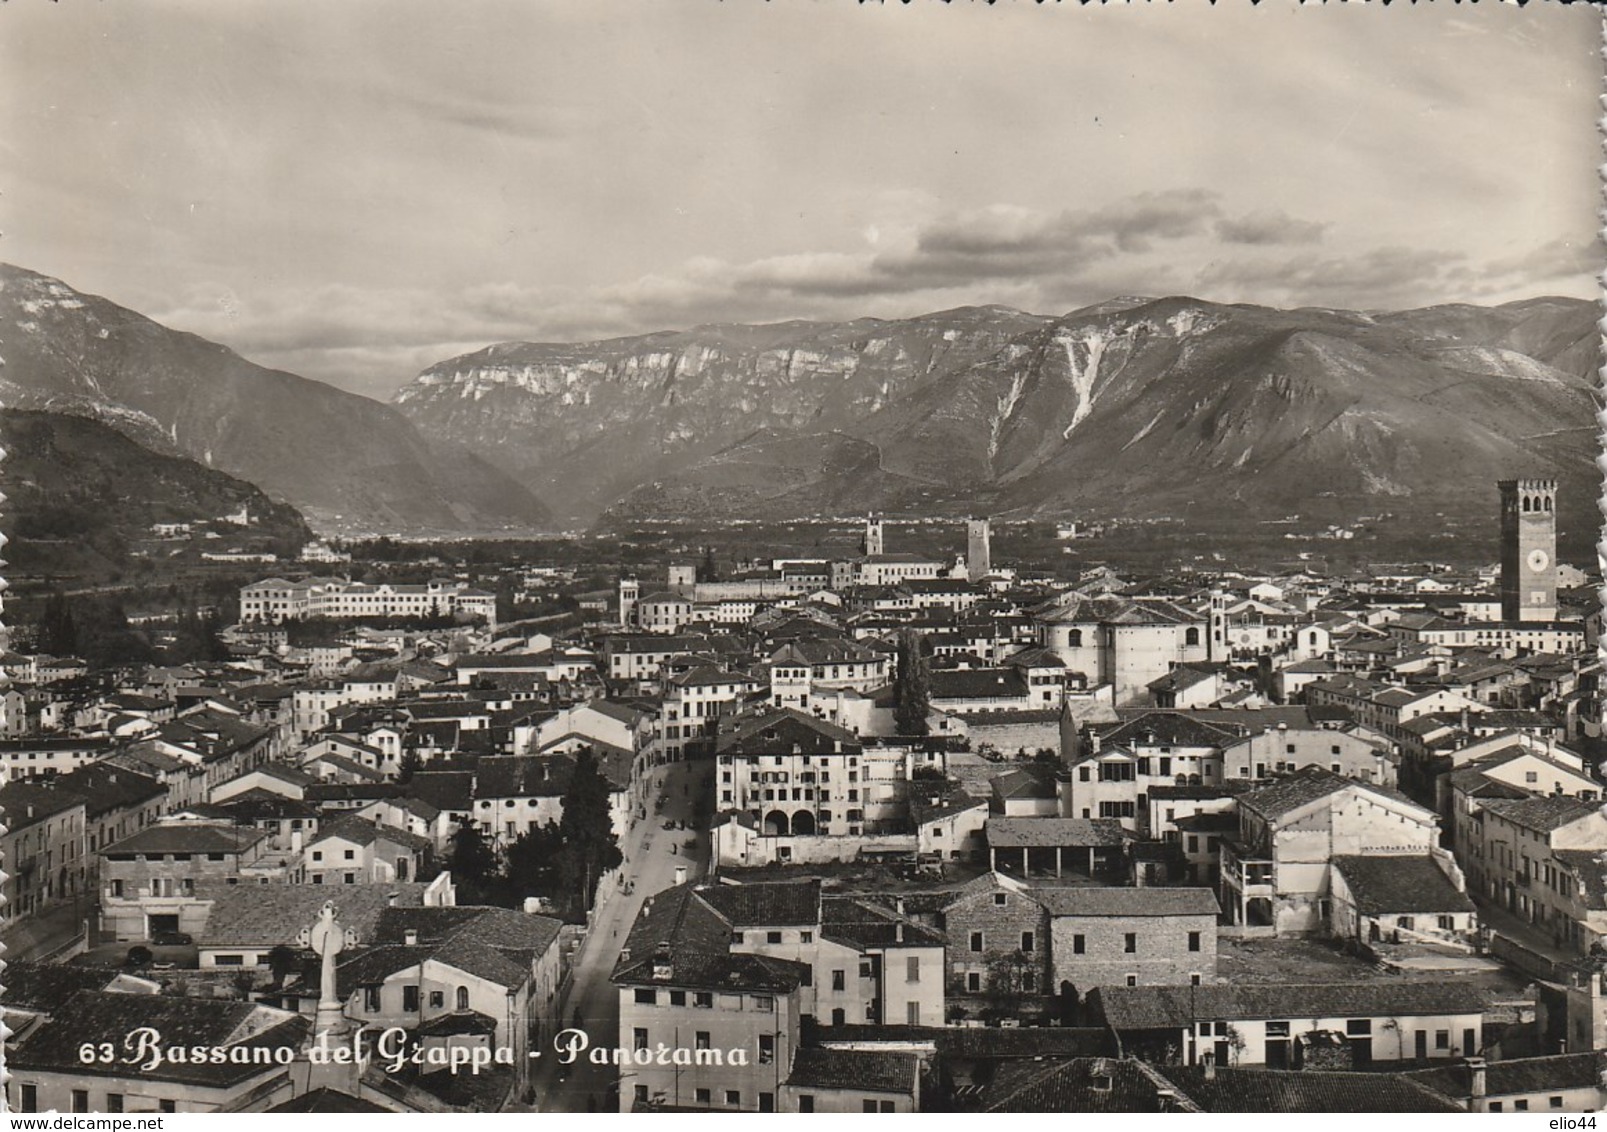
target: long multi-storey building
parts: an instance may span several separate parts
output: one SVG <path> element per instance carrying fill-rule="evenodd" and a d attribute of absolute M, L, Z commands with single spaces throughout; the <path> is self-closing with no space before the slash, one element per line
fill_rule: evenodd
<path fill-rule="evenodd" d="M 240 589 L 240 615 L 243 623 L 269 623 L 316 618 L 341 620 L 365 618 L 422 617 L 464 614 L 483 618 L 493 627 L 496 619 L 496 595 L 456 581 L 433 580 L 424 584 L 362 583 L 340 578 L 315 577 L 296 581 L 270 577 Z"/>

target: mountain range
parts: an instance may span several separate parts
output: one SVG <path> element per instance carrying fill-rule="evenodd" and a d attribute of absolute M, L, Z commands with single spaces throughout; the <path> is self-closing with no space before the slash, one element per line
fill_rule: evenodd
<path fill-rule="evenodd" d="M 1542 298 L 1491 307 L 1456 305 L 1404 311 L 1280 310 L 1191 299 L 1123 297 L 1054 318 L 997 307 L 962 308 L 904 320 L 721 326 L 579 344 L 505 343 L 433 365 L 397 394 L 395 404 L 426 434 L 470 446 L 521 480 L 562 514 L 621 518 L 784 518 L 865 510 L 1036 515 L 1279 517 L 1294 513 L 1344 522 L 1363 514 L 1431 515 L 1492 510 L 1493 480 L 1514 475 L 1557 476 L 1576 516 L 1593 516 L 1598 486 L 1593 391 L 1600 361 L 1596 306 L 1580 299 Z"/>
<path fill-rule="evenodd" d="M 905 319 L 711 326 L 584 343 L 503 343 L 434 364 L 384 404 L 248 361 L 226 348 L 22 268 L 0 267 L 0 400 L 8 406 L 92 417 L 159 454 L 192 458 L 299 508 L 314 525 L 442 532 L 643 519 L 779 519 L 876 511 L 960 515 L 1273 519 L 1290 515 L 1341 523 L 1384 511 L 1411 521 L 1493 513 L 1493 480 L 1522 474 L 1560 478 L 1564 521 L 1595 529 L 1595 390 L 1600 353 L 1596 306 L 1580 299 L 1541 298 L 1489 307 L 1453 305 L 1402 311 L 1283 310 L 1178 297 L 1120 297 L 1057 317 L 971 306 Z"/>
<path fill-rule="evenodd" d="M 274 498 L 294 504 L 314 520 L 376 529 L 526 527 L 544 523 L 550 514 L 529 490 L 460 446 L 427 439 L 395 408 L 296 375 L 255 365 L 220 344 L 168 328 L 103 298 L 78 292 L 60 281 L 17 267 L 0 264 L 0 402 L 11 408 L 40 409 L 96 418 L 158 453 L 185 456 L 256 485 Z"/>

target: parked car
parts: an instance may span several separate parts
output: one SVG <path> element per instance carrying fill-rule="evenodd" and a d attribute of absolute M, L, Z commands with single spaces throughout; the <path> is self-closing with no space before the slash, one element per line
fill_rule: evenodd
<path fill-rule="evenodd" d="M 180 932 L 159 932 L 152 935 L 151 943 L 157 946 L 183 946 L 192 944 L 193 940 L 191 934 Z"/>

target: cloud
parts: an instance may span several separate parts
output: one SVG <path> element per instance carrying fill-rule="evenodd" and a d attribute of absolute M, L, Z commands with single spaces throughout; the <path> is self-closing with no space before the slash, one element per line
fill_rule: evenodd
<path fill-rule="evenodd" d="M 628 280 L 578 289 L 497 281 L 457 288 L 324 286 L 265 290 L 244 301 L 220 285 L 201 286 L 152 317 L 230 345 L 255 360 L 383 398 L 433 363 L 503 340 L 583 341 L 709 324 L 815 319 L 900 318 L 957 305 L 996 303 L 1044 313 L 1063 313 L 1120 294 L 1188 294 L 1215 301 L 1372 309 L 1506 298 L 1560 289 L 1601 267 L 1601 249 L 1560 240 L 1497 262 L 1477 262 L 1461 251 L 1394 245 L 1323 256 L 1293 250 L 1320 241 L 1325 225 L 1281 212 L 1228 213 L 1215 193 L 1184 189 L 1138 195 L 1100 208 L 1042 211 L 999 204 L 885 228 L 880 245 L 856 251 L 799 252 L 736 262 L 705 256 Z"/>
<path fill-rule="evenodd" d="M 1261 211 L 1238 218 L 1224 217 L 1216 222 L 1216 232 L 1220 239 L 1229 244 L 1259 245 L 1313 244 L 1321 241 L 1327 224 L 1302 220 L 1291 217 L 1281 211 Z"/>
<path fill-rule="evenodd" d="M 1446 292 L 1446 283 L 1468 259 L 1463 252 L 1399 246 L 1387 246 L 1347 255 L 1318 258 L 1306 255 L 1219 260 L 1201 272 L 1201 282 L 1214 292 L 1245 296 L 1247 300 L 1281 305 L 1313 305 L 1373 309 L 1435 301 Z"/>

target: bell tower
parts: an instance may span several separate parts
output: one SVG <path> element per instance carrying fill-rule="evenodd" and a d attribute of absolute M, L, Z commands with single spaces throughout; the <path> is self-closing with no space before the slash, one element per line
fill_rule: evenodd
<path fill-rule="evenodd" d="M 863 544 L 864 554 L 868 556 L 879 556 L 884 553 L 883 534 L 883 522 L 881 518 L 874 516 L 867 516 L 865 523 Z"/>
<path fill-rule="evenodd" d="M 987 518 L 967 520 L 967 546 L 966 565 L 968 581 L 974 583 L 982 579 L 991 571 L 990 522 Z"/>
<path fill-rule="evenodd" d="M 1546 479 L 1500 480 L 1501 510 L 1501 560 L 1500 591 L 1503 620 L 1511 622 L 1551 622 L 1557 617 L 1557 584 L 1555 506 L 1558 481 Z"/>

